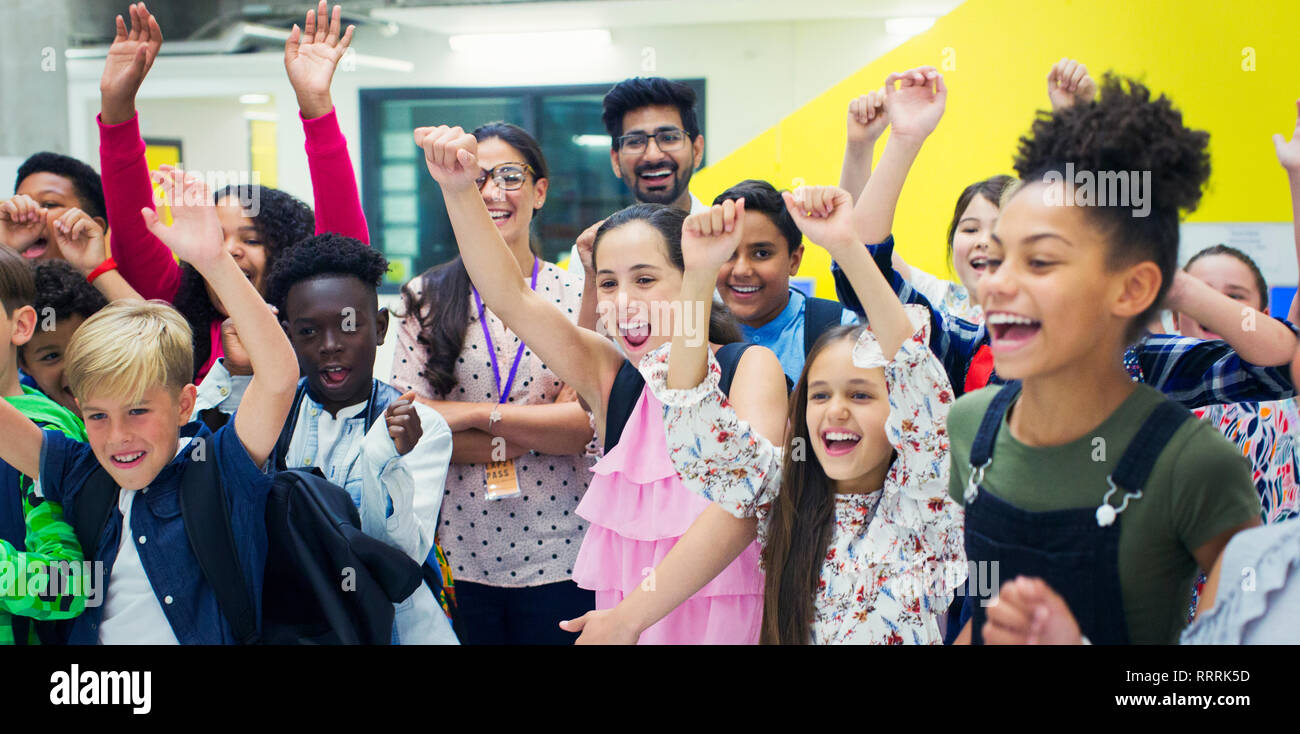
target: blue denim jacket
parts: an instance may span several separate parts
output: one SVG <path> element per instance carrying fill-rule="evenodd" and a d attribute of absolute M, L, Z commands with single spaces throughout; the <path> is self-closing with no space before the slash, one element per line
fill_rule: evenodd
<path fill-rule="evenodd" d="M 252 590 L 256 615 L 260 620 L 263 577 L 267 550 L 265 509 L 271 481 L 248 455 L 235 432 L 233 422 L 213 433 L 196 421 L 181 428 L 180 436 L 194 438 L 155 478 L 132 505 L 131 526 L 142 566 L 176 637 L 181 644 L 236 644 L 231 628 L 220 611 L 214 591 L 205 579 L 190 546 L 179 507 L 180 477 L 186 465 L 195 460 L 217 461 L 222 483 L 230 503 L 232 528 L 240 563 Z M 70 516 L 88 477 L 100 466 L 89 445 L 70 439 L 56 431 L 44 431 L 38 491 L 51 500 L 62 503 Z M 122 513 L 114 507 L 97 550 L 86 549 L 87 559 L 104 563 L 104 576 L 111 583 L 112 568 L 118 553 L 123 525 Z M 97 644 L 104 606 L 89 607 L 72 623 L 70 644 Z"/>

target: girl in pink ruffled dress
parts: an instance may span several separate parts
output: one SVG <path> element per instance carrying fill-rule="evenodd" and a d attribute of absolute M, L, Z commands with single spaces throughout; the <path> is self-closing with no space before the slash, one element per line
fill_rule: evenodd
<path fill-rule="evenodd" d="M 667 343 L 676 328 L 691 338 L 716 344 L 740 341 L 737 329 L 703 309 L 689 310 L 675 302 L 683 286 L 682 242 L 685 213 L 662 205 L 638 204 L 613 214 L 599 228 L 593 253 L 595 286 L 602 319 L 619 344 L 576 325 L 541 295 L 532 291 L 498 231 L 478 190 L 477 140 L 460 128 L 442 126 L 414 131 L 432 176 L 441 186 L 462 259 L 485 304 L 576 392 L 590 409 L 606 452 L 577 511 L 590 525 L 572 572 L 575 583 L 596 592 L 597 610 L 560 626 L 583 634 L 579 642 L 610 641 L 655 644 L 753 644 L 758 641 L 762 610 L 763 577 L 759 569 L 754 519 L 737 517 L 684 488 L 667 455 L 662 409 L 634 367 L 646 354 Z M 734 410 L 761 435 L 777 441 L 785 429 L 785 379 L 775 355 L 762 347 L 727 348 L 720 358 L 735 363 L 730 393 Z M 666 557 L 699 555 L 717 545 L 729 550 L 727 562 L 686 575 L 654 570 Z M 604 612 L 625 600 L 658 622 L 636 629 L 610 624 Z M 708 545 L 677 543 L 692 525 L 709 528 Z M 697 589 L 666 610 L 655 605 L 689 584 Z M 714 207 L 720 219 L 724 210 L 743 212 L 743 201 Z"/>

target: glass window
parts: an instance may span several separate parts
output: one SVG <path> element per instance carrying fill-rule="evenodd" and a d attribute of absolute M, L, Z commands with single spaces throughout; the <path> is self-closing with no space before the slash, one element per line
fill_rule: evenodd
<path fill-rule="evenodd" d="M 601 103 L 611 84 L 510 89 L 386 89 L 362 91 L 362 192 L 373 244 L 383 250 L 395 267 L 388 273 L 387 291 L 425 270 L 454 258 L 457 251 L 439 188 L 426 171 L 421 151 L 414 144 L 412 130 L 419 125 L 458 125 L 468 130 L 499 119 L 519 125 L 537 137 L 551 172 L 546 204 L 533 220 L 544 258 L 555 263 L 566 258 L 577 235 L 593 223 L 634 201 L 610 167 L 610 141 L 601 119 Z M 704 80 L 688 80 L 697 93 L 699 120 L 704 121 Z"/>

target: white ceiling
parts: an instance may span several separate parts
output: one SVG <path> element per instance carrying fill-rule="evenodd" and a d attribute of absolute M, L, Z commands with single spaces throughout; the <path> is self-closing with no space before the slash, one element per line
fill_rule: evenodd
<path fill-rule="evenodd" d="M 445 34 L 498 31 L 503 32 L 536 31 L 566 29 L 703 24 L 823 20 L 846 18 L 884 18 L 944 15 L 959 5 L 962 0 L 823 0 L 795 2 L 788 0 L 588 0 L 581 2 L 546 2 L 485 5 L 373 9 L 370 16 Z"/>

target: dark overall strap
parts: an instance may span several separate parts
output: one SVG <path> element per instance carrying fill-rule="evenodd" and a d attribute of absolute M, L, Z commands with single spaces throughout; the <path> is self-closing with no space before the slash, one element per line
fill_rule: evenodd
<path fill-rule="evenodd" d="M 302 401 L 306 395 L 307 383 L 303 377 L 299 382 L 292 405 L 276 444 L 272 451 L 271 464 L 275 471 L 286 471 L 286 458 L 300 410 Z"/>
<path fill-rule="evenodd" d="M 83 551 L 84 558 L 96 559 L 102 537 L 118 498 L 120 488 L 104 468 L 100 465 L 91 473 L 82 489 L 77 495 L 70 512 L 64 515 L 74 530 Z"/>
<path fill-rule="evenodd" d="M 1020 393 L 1021 385 L 1020 381 L 1011 381 L 1001 388 L 991 401 L 981 421 L 973 443 L 970 458 L 970 465 L 977 467 L 985 465 L 991 458 L 1001 423 L 1008 409 Z"/>
<path fill-rule="evenodd" d="M 1158 458 L 1169 441 L 1186 420 L 1193 418 L 1192 414 L 1180 404 L 1167 400 L 1156 407 L 1144 422 L 1124 452 L 1110 478 L 1121 491 L 1136 492 L 1143 488 Z"/>
<path fill-rule="evenodd" d="M 257 622 L 252 596 L 241 568 L 233 534 L 228 501 L 220 480 L 219 469 L 214 456 L 205 460 L 188 462 L 181 478 L 179 493 L 180 507 L 186 533 L 203 575 L 213 589 L 222 613 L 230 624 L 235 637 L 240 644 L 250 644 L 257 639 Z"/>
<path fill-rule="evenodd" d="M 400 398 L 402 393 L 392 386 L 373 378 L 371 393 L 367 405 L 365 421 L 365 428 L 367 432 L 379 418 L 383 415 L 390 403 Z"/>
<path fill-rule="evenodd" d="M 837 301 L 811 297 L 807 297 L 804 312 L 804 335 L 803 346 L 805 355 L 810 353 L 819 336 L 827 330 L 839 324 L 842 318 L 843 306 Z"/>
<path fill-rule="evenodd" d="M 737 342 L 721 346 L 714 355 L 719 364 L 721 374 L 720 375 L 719 389 L 724 395 L 729 396 L 732 383 L 739 363 L 745 351 L 754 345 L 749 343 Z"/>
<path fill-rule="evenodd" d="M 607 454 L 617 445 L 627 421 L 633 411 L 645 384 L 644 378 L 636 367 L 626 359 L 616 376 L 610 391 L 606 406 L 605 435 L 604 450 Z"/>

